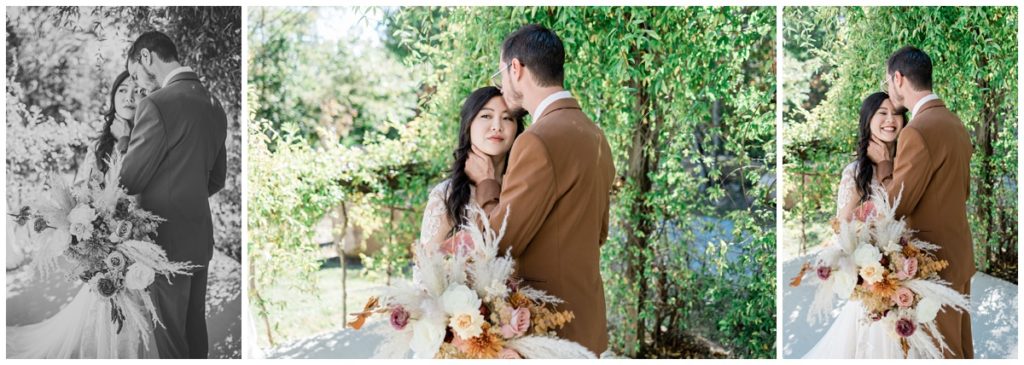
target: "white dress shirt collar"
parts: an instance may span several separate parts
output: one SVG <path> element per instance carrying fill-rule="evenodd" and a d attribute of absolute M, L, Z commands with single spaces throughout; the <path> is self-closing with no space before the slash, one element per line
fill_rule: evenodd
<path fill-rule="evenodd" d="M 556 92 L 546 97 L 538 106 L 534 113 L 531 113 L 531 115 L 535 121 L 542 116 L 542 114 L 548 106 L 557 100 L 571 98 L 572 96 L 570 92 L 564 90 L 562 91 Z"/>
<path fill-rule="evenodd" d="M 926 103 L 933 100 L 937 100 L 940 98 L 933 93 L 929 94 L 918 101 L 915 105 L 912 110 L 911 119 L 912 120 L 916 117 L 921 107 Z"/>
<path fill-rule="evenodd" d="M 166 87 L 169 82 L 172 78 L 178 74 L 186 72 L 194 72 L 191 68 L 186 66 L 182 66 L 175 69 L 168 73 L 162 83 L 160 87 Z"/>

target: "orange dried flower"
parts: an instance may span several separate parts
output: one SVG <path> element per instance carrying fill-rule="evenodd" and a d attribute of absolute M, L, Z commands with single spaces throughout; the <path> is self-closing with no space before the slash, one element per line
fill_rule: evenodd
<path fill-rule="evenodd" d="M 464 348 L 467 358 L 478 359 L 483 359 L 496 358 L 504 346 L 504 342 L 499 335 L 490 330 L 490 325 L 486 323 L 483 326 L 483 332 L 478 336 L 464 340 Z"/>
<path fill-rule="evenodd" d="M 508 301 L 509 305 L 513 308 L 528 308 L 533 306 L 533 302 L 525 295 L 518 291 L 516 291 L 510 295 Z"/>
<path fill-rule="evenodd" d="M 903 255 L 908 258 L 917 257 L 920 253 L 920 249 L 915 246 L 913 241 L 909 241 L 903 248 L 902 251 Z"/>

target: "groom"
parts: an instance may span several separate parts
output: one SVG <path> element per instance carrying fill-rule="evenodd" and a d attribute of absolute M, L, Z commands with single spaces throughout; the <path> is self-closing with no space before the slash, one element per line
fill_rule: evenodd
<path fill-rule="evenodd" d="M 936 254 L 937 258 L 948 261 L 950 265 L 940 273 L 941 278 L 951 283 L 952 289 L 969 296 L 971 279 L 975 271 L 972 239 L 967 219 L 966 202 L 970 192 L 970 163 L 972 151 L 971 139 L 962 122 L 932 91 L 932 63 L 928 55 L 919 49 L 909 46 L 896 50 L 887 61 L 887 87 L 890 98 L 897 108 L 910 108 L 912 117 L 899 136 L 895 162 L 891 159 L 883 146 L 872 140 L 868 155 L 878 165 L 877 178 L 885 184 L 891 198 L 895 199 L 902 188 L 902 199 L 896 211 L 896 217 L 905 216 L 911 229 L 916 230 L 918 238 L 942 247 Z M 974 358 L 970 313 L 945 309 L 936 319 L 939 331 L 951 349 L 945 353 L 947 358 Z"/>
<path fill-rule="evenodd" d="M 525 25 L 504 40 L 499 64 L 503 97 L 510 109 L 524 110 L 531 114 L 534 121 L 514 142 L 509 158 L 509 165 L 503 182 L 495 180 L 490 159 L 477 150 L 466 166 L 467 174 L 477 187 L 475 199 L 491 217 L 489 222 L 494 229 L 500 228 L 508 210 L 506 233 L 500 243 L 500 253 L 511 247 L 511 256 L 517 260 L 517 273 L 527 285 L 547 292 L 564 300 L 558 310 L 572 310 L 576 318 L 559 331 L 559 336 L 580 343 L 598 356 L 606 350 L 608 339 L 606 324 L 605 300 L 599 264 L 600 248 L 607 238 L 609 213 L 609 197 L 615 171 L 609 145 L 602 130 L 582 112 L 580 105 L 563 87 L 565 54 L 562 42 L 554 32 L 539 25 Z"/>
<path fill-rule="evenodd" d="M 128 52 L 128 71 L 139 85 L 155 91 L 139 102 L 135 115 L 135 128 L 131 131 L 129 145 L 121 172 L 121 180 L 130 195 L 138 194 L 141 207 L 165 219 L 158 229 L 156 243 L 166 251 L 168 259 L 202 266 L 190 276 L 177 276 L 170 281 L 157 279 L 149 289 L 163 327 L 155 330 L 156 345 L 161 358 L 207 358 L 208 352 L 205 307 L 207 279 L 207 265 L 211 259 L 213 247 L 213 227 L 208 197 L 219 191 L 225 185 L 226 163 L 225 145 L 226 131 L 226 115 L 219 102 L 201 83 L 197 74 L 179 63 L 176 47 L 169 37 L 160 32 L 150 31 L 138 37 Z"/>

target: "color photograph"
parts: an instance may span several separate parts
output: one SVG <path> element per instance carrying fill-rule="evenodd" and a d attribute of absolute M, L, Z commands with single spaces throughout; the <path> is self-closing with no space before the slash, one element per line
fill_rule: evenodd
<path fill-rule="evenodd" d="M 247 202 L 248 315 L 245 323 L 246 358 L 776 358 L 776 108 L 775 7 L 473 7 L 305 8 L 249 7 L 247 14 L 248 73 Z"/>
<path fill-rule="evenodd" d="M 1001 359 L 1018 357 L 1018 62 L 1017 7 L 785 7 L 783 18 L 783 142 L 783 231 L 779 233 L 779 252 L 785 285 L 781 291 L 782 319 L 782 353 L 784 358 L 974 358 Z"/>

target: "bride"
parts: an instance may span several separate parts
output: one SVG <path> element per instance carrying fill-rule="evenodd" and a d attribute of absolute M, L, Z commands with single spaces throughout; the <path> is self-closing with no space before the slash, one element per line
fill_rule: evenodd
<path fill-rule="evenodd" d="M 897 139 L 907 120 L 904 110 L 895 108 L 885 92 L 878 92 L 869 96 L 862 102 L 859 118 L 859 140 L 856 160 L 844 168 L 838 191 L 837 204 L 837 218 L 848 221 L 853 219 L 856 209 L 860 204 L 869 200 L 871 192 L 870 185 L 875 178 L 876 165 L 868 158 L 868 151 L 873 140 L 885 146 L 890 156 L 895 156 Z M 848 301 L 843 306 L 839 315 L 819 342 L 806 354 L 803 358 L 824 358 L 841 359 L 864 358 L 903 358 L 903 352 L 898 342 L 891 339 L 888 329 L 874 322 L 865 322 L 863 314 L 865 310 L 859 301 Z"/>
<path fill-rule="evenodd" d="M 100 177 L 108 171 L 107 161 L 116 149 L 122 156 L 127 151 L 130 133 L 134 125 L 133 120 L 137 102 L 149 94 L 145 88 L 138 87 L 129 79 L 130 75 L 127 71 L 123 71 L 115 79 L 112 85 L 109 103 L 111 107 L 104 115 L 104 124 L 101 132 L 95 144 L 89 148 L 86 154 L 86 162 L 91 157 L 92 163 L 85 162 L 76 175 L 75 182 L 79 183 Z"/>
<path fill-rule="evenodd" d="M 134 335 L 138 331 L 125 327 L 120 332 L 110 319 L 111 307 L 108 301 L 100 300 L 90 285 L 82 285 L 74 299 L 52 317 L 38 323 L 22 326 L 8 326 L 6 330 L 7 358 L 156 358 L 158 354 L 150 321 L 142 332 L 148 334 L 147 346 L 143 344 L 143 340 Z M 86 162 L 82 164 L 75 178 L 76 184 L 88 183 L 108 172 L 107 160 L 116 148 L 121 154 L 126 150 L 137 101 L 145 97 L 146 91 L 129 80 L 126 70 L 118 75 L 111 87 L 108 112 L 104 116 L 104 126 L 96 144 L 86 155 Z M 134 298 L 138 303 L 142 298 Z"/>
<path fill-rule="evenodd" d="M 472 157 L 471 151 L 475 150 L 482 155 L 489 156 L 494 167 L 496 181 L 501 181 L 505 171 L 509 152 L 515 139 L 524 129 L 522 115 L 515 115 L 507 106 L 498 88 L 489 86 L 477 89 L 468 96 L 461 109 L 458 145 L 453 154 L 454 159 L 447 179 L 438 184 L 431 190 L 423 218 L 419 243 L 417 249 L 422 248 L 454 252 L 454 243 L 451 239 L 458 230 L 459 225 L 467 220 L 467 205 L 476 206 L 473 197 L 475 188 L 465 171 L 466 161 Z"/>

